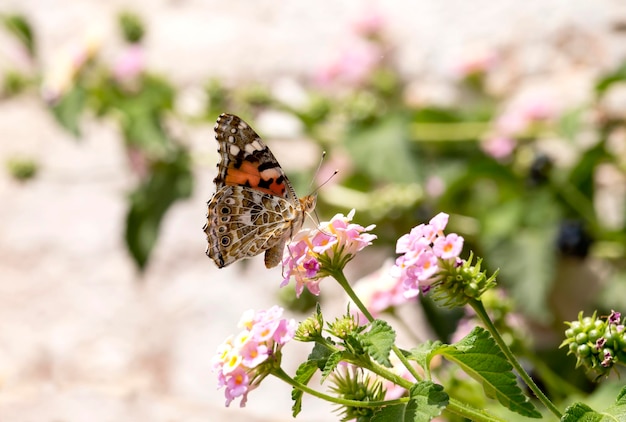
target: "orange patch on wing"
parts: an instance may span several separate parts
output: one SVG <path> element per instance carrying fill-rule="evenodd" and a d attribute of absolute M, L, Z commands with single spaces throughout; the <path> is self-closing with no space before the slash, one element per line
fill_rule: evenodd
<path fill-rule="evenodd" d="M 251 186 L 258 185 L 261 178 L 258 174 L 256 175 L 244 172 L 233 167 L 229 167 L 223 182 L 229 185 L 245 185 L 246 181 Z"/>
<path fill-rule="evenodd" d="M 276 180 L 283 174 L 273 169 L 265 170 L 262 175 L 258 170 L 258 167 L 248 162 L 243 162 L 239 169 L 233 167 L 229 167 L 226 173 L 224 183 L 228 185 L 248 186 L 254 189 L 271 195 L 279 196 L 283 197 L 286 190 L 285 183 L 276 183 Z M 267 187 L 261 187 L 260 185 L 262 181 L 266 181 L 271 179 L 275 180 Z"/>

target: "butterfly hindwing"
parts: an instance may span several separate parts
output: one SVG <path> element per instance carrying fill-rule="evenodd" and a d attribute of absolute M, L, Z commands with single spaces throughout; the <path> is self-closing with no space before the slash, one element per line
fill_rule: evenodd
<path fill-rule="evenodd" d="M 282 233 L 286 231 L 296 215 L 296 209 L 287 201 L 244 186 L 225 186 L 217 191 L 209 203 L 208 208 L 207 236 L 208 242 L 207 254 L 213 259 L 219 267 L 223 267 L 243 257 L 251 257 L 271 248 L 280 242 Z"/>

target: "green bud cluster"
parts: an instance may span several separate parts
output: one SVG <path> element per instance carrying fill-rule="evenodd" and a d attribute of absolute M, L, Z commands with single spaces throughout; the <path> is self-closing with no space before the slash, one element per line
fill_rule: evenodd
<path fill-rule="evenodd" d="M 578 321 L 564 322 L 570 327 L 565 330 L 565 339 L 560 347 L 568 346 L 568 353 L 576 356 L 577 360 L 576 367 L 582 366 L 597 371 L 601 375 L 607 374 L 615 364 L 626 364 L 626 331 L 620 313 L 612 312 L 610 316 L 603 319 L 598 317 L 596 312 L 590 317 L 583 317 L 583 313 L 579 312 Z"/>
<path fill-rule="evenodd" d="M 322 333 L 324 322 L 319 302 L 316 307 L 316 311 L 314 315 L 313 315 L 301 322 L 296 330 L 294 338 L 299 341 L 304 342 L 316 341 L 322 338 Z"/>
<path fill-rule="evenodd" d="M 480 298 L 482 294 L 496 285 L 496 279 L 497 271 L 488 278 L 485 270 L 481 270 L 482 259 L 477 259 L 476 263 L 472 264 L 474 254 L 470 254 L 470 257 L 464 261 L 459 261 L 456 263 L 441 261 L 442 269 L 438 282 L 433 284 L 434 289 L 432 295 L 435 300 L 442 301 L 444 306 L 449 307 L 460 307 L 466 304 L 471 300 Z"/>

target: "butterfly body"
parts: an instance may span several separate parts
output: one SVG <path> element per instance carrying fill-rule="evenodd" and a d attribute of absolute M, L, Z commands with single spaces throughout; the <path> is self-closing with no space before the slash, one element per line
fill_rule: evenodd
<path fill-rule="evenodd" d="M 299 199 L 285 174 L 272 153 L 250 126 L 238 117 L 230 114 L 221 114 L 218 119 L 215 127 L 216 139 L 219 145 L 220 161 L 218 165 L 218 174 L 214 181 L 217 190 L 208 203 L 207 222 L 203 228 L 207 236 L 208 245 L 206 253 L 220 269 L 240 259 L 255 256 L 265 251 L 265 264 L 268 269 L 281 263 L 284 245 L 302 226 L 306 213 L 315 208 L 315 196 L 309 196 Z"/>

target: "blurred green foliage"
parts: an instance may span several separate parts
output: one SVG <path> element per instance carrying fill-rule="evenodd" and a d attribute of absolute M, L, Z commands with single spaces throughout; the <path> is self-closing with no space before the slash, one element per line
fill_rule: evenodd
<path fill-rule="evenodd" d="M 31 158 L 21 157 L 13 157 L 6 161 L 6 167 L 11 176 L 15 179 L 19 181 L 26 181 L 32 179 L 36 176 L 39 167 L 37 162 Z"/>
<path fill-rule="evenodd" d="M 119 14 L 118 18 L 122 34 L 125 41 L 132 44 L 141 42 L 144 36 L 145 32 L 145 28 L 142 19 L 136 14 L 132 12 L 126 11 Z"/>
<path fill-rule="evenodd" d="M 8 32 L 15 36 L 31 55 L 31 56 L 35 56 L 36 52 L 36 45 L 34 33 L 32 28 L 25 16 L 17 14 L 2 15 L 0 18 L 4 26 Z"/>

